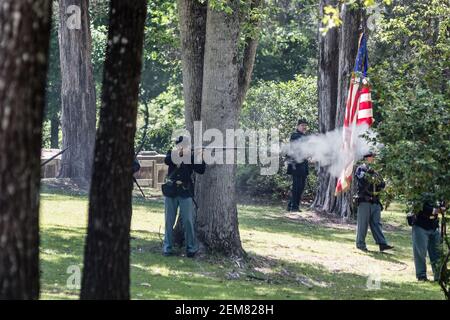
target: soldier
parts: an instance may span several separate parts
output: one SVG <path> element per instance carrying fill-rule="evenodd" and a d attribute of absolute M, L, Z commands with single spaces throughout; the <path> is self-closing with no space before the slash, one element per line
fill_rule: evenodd
<path fill-rule="evenodd" d="M 438 213 L 439 209 L 434 207 L 433 203 L 427 199 L 423 204 L 422 208 L 415 216 L 414 222 L 412 224 L 412 234 L 413 252 L 417 281 L 428 281 L 427 274 L 426 260 L 427 252 L 429 256 L 435 281 L 439 281 L 440 275 L 440 264 L 441 250 L 440 243 L 439 220 Z"/>
<path fill-rule="evenodd" d="M 181 135 L 176 141 L 176 151 L 181 159 L 185 155 L 191 154 L 189 163 L 175 163 L 172 158 L 172 152 L 170 149 L 165 158 L 165 164 L 169 166 L 168 171 L 168 176 L 173 187 L 170 195 L 165 194 L 165 235 L 163 245 L 163 255 L 168 256 L 172 255 L 173 239 L 173 228 L 175 223 L 178 206 L 180 209 L 180 215 L 183 222 L 186 242 L 186 253 L 187 257 L 194 257 L 198 249 L 195 236 L 193 219 L 194 211 L 194 187 L 191 177 L 194 172 L 202 175 L 205 171 L 206 165 L 204 161 L 200 164 L 194 163 L 194 155 L 191 151 L 190 143 L 183 146 L 183 140 L 189 140 Z M 199 152 L 203 151 L 200 148 Z"/>
<path fill-rule="evenodd" d="M 375 161 L 375 154 L 370 152 L 364 156 L 365 162 L 356 169 L 355 175 L 358 189 L 357 196 L 358 209 L 357 210 L 357 228 L 356 247 L 363 251 L 368 252 L 365 241 L 369 225 L 375 241 L 379 246 L 381 252 L 392 249 L 394 248 L 388 244 L 382 231 L 381 216 L 382 206 L 379 197 L 379 193 L 386 186 L 381 176 L 372 169 L 369 165 Z"/>
<path fill-rule="evenodd" d="M 307 177 L 309 172 L 308 163 L 306 159 L 301 162 L 297 162 L 292 156 L 288 156 L 288 162 L 287 174 L 292 176 L 292 185 L 291 198 L 288 205 L 287 211 L 301 212 L 300 208 L 300 204 L 301 200 L 306 184 Z M 290 141 L 291 145 L 296 142 L 303 138 L 308 130 L 308 122 L 304 119 L 300 119 L 297 124 L 297 128 L 295 132 L 291 135 Z"/>

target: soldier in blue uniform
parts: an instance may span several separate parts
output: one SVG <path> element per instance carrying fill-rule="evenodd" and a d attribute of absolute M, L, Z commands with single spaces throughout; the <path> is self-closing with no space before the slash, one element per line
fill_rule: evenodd
<path fill-rule="evenodd" d="M 287 174 L 292 176 L 292 185 L 291 198 L 289 202 L 287 210 L 291 212 L 300 212 L 300 204 L 303 193 L 306 185 L 307 177 L 309 173 L 308 162 L 306 159 L 298 163 L 292 156 L 288 156 L 288 163 Z M 295 132 L 291 135 L 290 141 L 291 145 L 296 142 L 300 141 L 306 134 L 308 130 L 308 122 L 304 119 L 300 119 L 297 124 L 297 128 Z"/>
<path fill-rule="evenodd" d="M 358 205 L 357 214 L 357 228 L 356 247 L 363 251 L 368 251 L 365 240 L 369 226 L 375 241 L 379 246 L 381 252 L 392 249 L 394 248 L 388 244 L 382 231 L 381 216 L 382 206 L 379 197 L 379 193 L 386 186 L 381 176 L 370 167 L 370 164 L 374 162 L 375 153 L 370 152 L 364 156 L 365 161 L 366 162 L 357 167 L 355 174 L 357 186 L 357 201 Z"/>
<path fill-rule="evenodd" d="M 176 149 L 181 159 L 183 154 L 191 154 L 189 163 L 182 162 L 179 164 L 174 163 L 172 156 L 172 150 L 168 151 L 164 161 L 168 168 L 168 175 L 175 185 L 175 194 L 171 196 L 165 196 L 165 235 L 163 243 L 163 253 L 166 257 L 172 255 L 173 245 L 173 229 L 176 219 L 178 207 L 180 210 L 180 215 L 183 222 L 186 242 L 186 253 L 187 257 L 194 257 L 198 249 L 194 228 L 194 223 L 193 219 L 194 213 L 194 185 L 192 179 L 193 173 L 202 174 L 205 172 L 206 165 L 204 161 L 198 165 L 194 161 L 194 155 L 191 150 L 190 145 L 184 147 L 182 143 L 186 137 L 180 136 L 176 141 Z"/>
<path fill-rule="evenodd" d="M 426 258 L 428 253 L 432 268 L 434 279 L 434 281 L 439 281 L 440 275 L 441 241 L 439 226 L 438 207 L 437 209 L 431 200 L 425 200 L 421 209 L 415 216 L 414 222 L 412 224 L 412 238 L 414 259 L 417 281 L 428 281 L 427 275 Z"/>

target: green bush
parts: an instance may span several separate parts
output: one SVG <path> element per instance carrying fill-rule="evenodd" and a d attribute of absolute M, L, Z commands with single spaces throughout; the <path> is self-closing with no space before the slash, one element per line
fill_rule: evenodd
<path fill-rule="evenodd" d="M 173 131 L 184 127 L 184 103 L 182 95 L 182 89 L 174 86 L 169 86 L 166 90 L 148 104 L 149 115 L 147 133 L 147 137 L 143 146 L 143 150 L 149 150 L 156 151 L 160 153 L 164 153 L 171 148 L 172 144 L 171 137 Z M 145 130 L 145 105 L 140 105 L 140 113 L 138 121 L 138 129 L 136 142 L 136 146 L 141 146 L 143 137 Z"/>
<path fill-rule="evenodd" d="M 243 129 L 266 129 L 275 128 L 279 130 L 281 142 L 288 142 L 291 134 L 295 129 L 298 118 L 306 118 L 310 124 L 311 131 L 317 131 L 317 82 L 315 77 L 304 77 L 298 74 L 294 80 L 285 82 L 267 81 L 258 81 L 249 91 L 240 118 L 240 124 Z M 255 165 L 243 165 L 238 167 L 237 174 L 237 185 L 238 189 L 254 196 L 267 197 L 274 199 L 286 199 L 290 196 L 291 177 L 286 174 L 286 169 L 284 165 L 284 159 L 280 159 L 280 168 L 277 174 L 266 176 L 260 174 L 260 168 Z M 315 188 L 317 178 L 313 166 L 311 167 L 304 199 L 314 199 Z"/>

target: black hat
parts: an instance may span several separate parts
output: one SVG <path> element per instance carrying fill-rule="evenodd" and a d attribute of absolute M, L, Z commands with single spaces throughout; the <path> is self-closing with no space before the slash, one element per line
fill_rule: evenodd
<path fill-rule="evenodd" d="M 297 125 L 297 126 L 301 124 L 305 124 L 308 125 L 308 121 L 307 123 L 306 119 L 302 118 L 298 120 Z"/>

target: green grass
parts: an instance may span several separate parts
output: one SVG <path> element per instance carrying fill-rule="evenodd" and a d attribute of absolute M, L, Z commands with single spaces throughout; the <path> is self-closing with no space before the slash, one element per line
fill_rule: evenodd
<path fill-rule="evenodd" d="M 297 216 L 286 215 L 282 207 L 239 205 L 241 236 L 244 248 L 250 256 L 249 261 L 233 261 L 219 257 L 202 257 L 191 259 L 182 256 L 164 257 L 160 254 L 163 225 L 163 202 L 157 199 L 144 201 L 135 200 L 132 220 L 131 295 L 133 299 L 444 299 L 437 283 L 419 283 L 415 280 L 409 227 L 405 223 L 401 206 L 395 205 L 382 215 L 387 228 L 386 236 L 396 248 L 391 254 L 378 253 L 369 232 L 368 239 L 370 253 L 365 254 L 354 249 L 354 224 L 336 224 L 329 220 L 317 221 L 317 216 L 307 212 Z M 67 271 L 70 266 L 81 266 L 87 218 L 87 197 L 78 195 L 56 194 L 44 189 L 42 193 L 41 210 L 41 299 L 76 299 L 79 293 L 77 289 L 69 289 L 66 284 L 69 276 Z M 380 288 L 370 290 L 367 286 L 368 278 L 371 273 L 380 279 Z"/>

